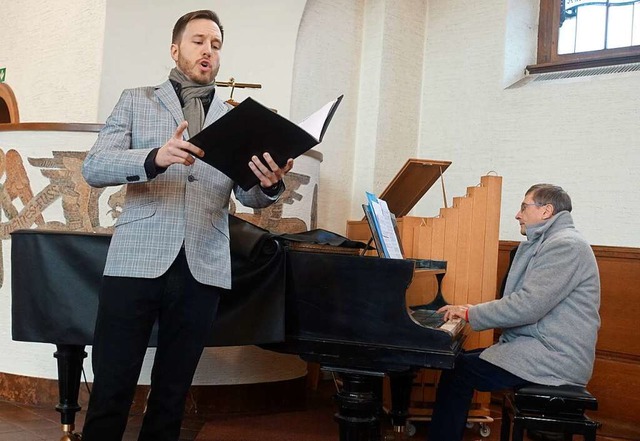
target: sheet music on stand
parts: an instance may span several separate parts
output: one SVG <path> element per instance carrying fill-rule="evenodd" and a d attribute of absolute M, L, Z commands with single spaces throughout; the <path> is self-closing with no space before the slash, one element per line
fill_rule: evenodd
<path fill-rule="evenodd" d="M 376 246 L 376 249 L 380 257 L 385 258 L 403 259 L 403 252 L 399 238 L 395 217 L 389 210 L 386 201 L 378 198 L 371 193 L 367 192 L 367 196 L 368 204 L 363 204 L 362 206 Z"/>

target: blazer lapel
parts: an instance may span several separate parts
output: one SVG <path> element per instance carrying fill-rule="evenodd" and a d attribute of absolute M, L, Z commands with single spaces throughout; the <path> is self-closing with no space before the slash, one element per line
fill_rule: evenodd
<path fill-rule="evenodd" d="M 185 120 L 183 112 L 181 107 L 180 102 L 170 81 L 168 80 L 156 88 L 155 93 L 158 98 L 169 111 L 173 117 L 177 125 L 178 125 Z M 188 129 L 183 132 L 183 139 L 189 140 Z"/>

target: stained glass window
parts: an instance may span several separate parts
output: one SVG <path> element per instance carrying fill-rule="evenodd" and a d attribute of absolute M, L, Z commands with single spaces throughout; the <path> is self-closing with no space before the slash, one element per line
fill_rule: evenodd
<path fill-rule="evenodd" d="M 536 65 L 526 66 L 529 72 L 534 73 L 602 66 L 608 66 L 640 62 L 640 0 L 540 0 L 540 12 L 538 38 L 538 56 Z"/>
<path fill-rule="evenodd" d="M 640 45 L 640 1 L 618 0 L 599 1 L 589 0 L 564 0 L 561 5 L 560 26 L 558 45 L 558 54 L 567 54 Z"/>

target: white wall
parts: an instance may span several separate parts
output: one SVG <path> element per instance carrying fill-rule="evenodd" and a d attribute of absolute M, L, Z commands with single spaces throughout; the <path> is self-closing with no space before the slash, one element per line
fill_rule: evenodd
<path fill-rule="evenodd" d="M 306 0 L 280 0 L 273 2 L 254 0 L 220 0 L 215 2 L 199 0 L 169 1 L 137 0 L 1 0 L 0 5 L 0 67 L 7 67 L 7 83 L 11 86 L 19 103 L 21 122 L 103 122 L 110 113 L 124 88 L 158 84 L 165 81 L 174 64 L 169 54 L 172 27 L 179 16 L 191 10 L 213 8 L 220 16 L 226 32 L 219 81 L 226 81 L 233 76 L 238 82 L 261 83 L 262 89 L 237 89 L 233 97 L 239 101 L 249 95 L 288 116 L 290 105 L 293 62 L 297 31 Z M 221 89 L 220 93 L 227 98 L 231 89 Z"/>
<path fill-rule="evenodd" d="M 43 121 L 64 122 L 95 122 L 99 91 L 106 0 L 0 0 L 0 67 L 6 67 L 6 81 L 14 91 L 19 107 L 21 122 Z"/>
<path fill-rule="evenodd" d="M 492 170 L 503 176 L 503 199 L 500 239 L 505 240 L 520 240 L 516 222 L 513 218 L 527 188 L 534 183 L 549 182 L 563 186 L 573 198 L 575 223 L 592 244 L 640 247 L 640 239 L 635 226 L 640 208 L 640 164 L 638 122 L 640 114 L 640 73 L 606 75 L 580 79 L 532 83 L 520 88 L 507 89 L 522 73 L 525 65 L 535 63 L 538 9 L 523 1 L 468 2 L 463 0 L 430 1 L 424 79 L 422 129 L 420 145 L 421 156 L 437 159 L 448 159 L 454 162 L 446 173 L 450 195 L 463 194 L 465 186 L 474 184 L 478 176 Z"/>
<path fill-rule="evenodd" d="M 100 100 L 97 120 L 103 122 L 112 110 L 123 89 L 133 87 L 159 84 L 167 80 L 169 71 L 176 65 L 170 57 L 171 32 L 178 17 L 190 11 L 200 9 L 212 9 L 217 12 L 224 28 L 224 40 L 220 71 L 216 80 L 227 81 L 232 77 L 238 82 L 262 84 L 262 89 L 237 89 L 234 93 L 234 100 L 241 101 L 245 96 L 250 96 L 285 116 L 289 116 L 294 53 L 299 23 L 305 4 L 305 0 L 281 0 L 269 2 L 258 0 L 222 0 L 210 1 L 196 0 L 168 1 L 146 0 L 108 0 L 106 7 L 106 22 L 104 38 L 104 59 L 100 87 Z M 225 100 L 230 96 L 230 89 L 220 88 L 219 92 Z"/>
<path fill-rule="evenodd" d="M 292 91 L 291 119 L 298 120 L 309 114 L 318 107 L 318 103 L 324 103 L 340 95 L 344 97 L 321 144 L 314 149 L 324 154 L 320 172 L 318 222 L 319 227 L 342 233 L 351 205 L 351 188 L 354 181 L 353 170 L 358 112 L 358 97 L 363 19 L 363 1 L 308 1 L 301 21 L 296 47 Z"/>
<path fill-rule="evenodd" d="M 347 97 L 330 129 L 330 137 L 317 149 L 324 153 L 320 187 L 319 226 L 343 233 L 346 219 L 360 218 L 365 190 L 382 191 L 406 159 L 413 156 L 454 162 L 444 175 L 448 200 L 466 194 L 466 187 L 478 184 L 480 176 L 492 171 L 504 177 L 500 239 L 521 240 L 514 216 L 528 186 L 545 181 L 563 186 L 573 198 L 576 225 L 592 244 L 640 247 L 640 237 L 634 232 L 640 204 L 640 156 L 637 151 L 640 138 L 637 127 L 640 110 L 640 72 L 529 84 L 523 87 L 509 87 L 523 77 L 525 65 L 536 63 L 538 2 L 515 0 L 472 2 L 464 0 L 390 1 L 309 0 L 301 26 L 296 55 L 292 106 L 308 107 L 307 102 L 335 93 L 339 84 Z M 442 192 L 436 184 L 412 212 L 416 216 L 435 216 L 442 205 Z"/>

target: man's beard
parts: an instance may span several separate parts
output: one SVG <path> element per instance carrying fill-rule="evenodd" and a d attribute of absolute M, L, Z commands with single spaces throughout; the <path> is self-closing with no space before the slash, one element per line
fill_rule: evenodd
<path fill-rule="evenodd" d="M 179 56 L 178 59 L 177 66 L 180 71 L 196 83 L 203 85 L 207 85 L 212 83 L 215 79 L 218 69 L 213 69 L 207 74 L 200 74 L 199 69 L 199 64 L 192 64 L 190 67 L 185 59 Z"/>

